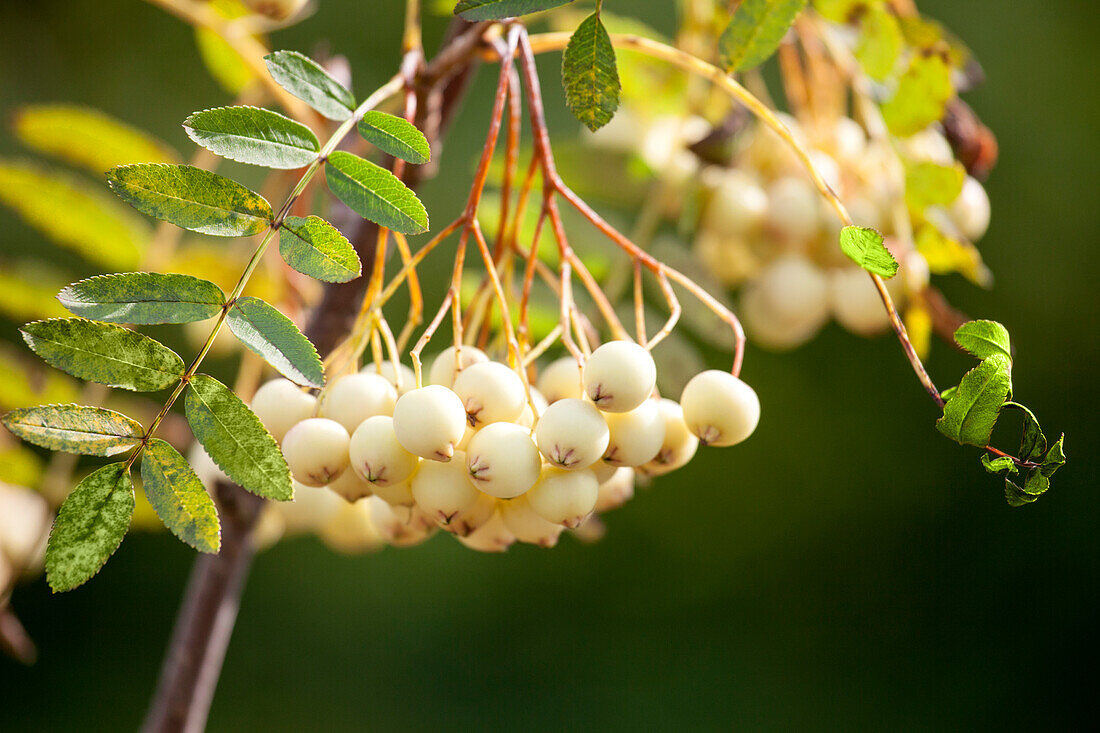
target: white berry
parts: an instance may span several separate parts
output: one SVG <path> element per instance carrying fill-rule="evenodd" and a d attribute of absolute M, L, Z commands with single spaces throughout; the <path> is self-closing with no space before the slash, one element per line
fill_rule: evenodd
<path fill-rule="evenodd" d="M 591 354 L 584 367 L 584 382 L 587 395 L 598 408 L 605 412 L 622 413 L 632 410 L 648 398 L 654 389 L 656 381 L 656 366 L 650 353 L 640 345 L 627 341 L 612 341 L 602 345 Z"/>
<path fill-rule="evenodd" d="M 340 497 L 327 489 L 308 486 L 293 480 L 293 500 L 270 503 L 271 508 L 282 518 L 284 533 L 293 534 L 314 531 L 332 517 L 345 503 Z"/>
<path fill-rule="evenodd" d="M 503 521 L 508 530 L 520 541 L 549 548 L 555 546 L 564 529 L 562 525 L 548 521 L 538 514 L 530 505 L 528 498 L 524 495 L 513 499 L 501 502 L 500 510 Z"/>
<path fill-rule="evenodd" d="M 968 175 L 965 180 L 960 193 L 950 210 L 951 216 L 956 225 L 964 236 L 972 242 L 977 241 L 983 237 L 988 229 L 991 217 L 991 204 L 987 193 L 981 183 Z"/>
<path fill-rule="evenodd" d="M 408 547 L 422 542 L 433 534 L 436 528 L 434 521 L 415 506 L 391 506 L 376 496 L 367 499 L 369 503 L 371 522 L 378 531 L 389 543 L 399 547 Z"/>
<path fill-rule="evenodd" d="M 807 179 L 792 176 L 778 179 L 768 189 L 768 203 L 767 222 L 772 229 L 789 239 L 798 242 L 803 242 L 815 235 L 820 224 L 820 209 L 817 190 Z"/>
<path fill-rule="evenodd" d="M 505 525 L 499 511 L 495 511 L 489 520 L 475 530 L 464 537 L 458 536 L 459 541 L 468 548 L 483 552 L 504 552 L 515 542 L 516 538 Z"/>
<path fill-rule="evenodd" d="M 380 369 L 373 363 L 368 364 L 361 369 L 361 373 L 379 374 L 394 386 L 399 396 L 416 387 L 414 371 L 408 366 L 402 363 L 396 363 L 396 367 L 394 361 L 383 361 Z"/>
<path fill-rule="evenodd" d="M 328 484 L 328 489 L 340 496 L 350 503 L 354 503 L 373 494 L 373 486 L 364 480 L 353 470 L 344 470 L 339 477 Z"/>
<path fill-rule="evenodd" d="M 467 426 L 466 413 L 461 400 L 449 388 L 438 385 L 429 386 L 409 391 L 398 399 L 393 412 L 393 425 L 397 439 L 406 450 L 421 457 L 444 462 L 449 461 Z"/>
<path fill-rule="evenodd" d="M 412 506 L 416 503 L 411 490 L 411 478 L 403 481 L 385 486 L 372 485 L 373 496 L 378 498 L 393 507 L 407 507 Z M 423 464 L 437 462 L 420 462 Z"/>
<path fill-rule="evenodd" d="M 498 422 L 489 424 L 477 432 L 467 445 L 466 464 L 470 479 L 478 489 L 497 498 L 508 499 L 521 495 L 533 486 L 538 479 L 541 468 L 541 457 L 529 431 L 514 423 Z"/>
<path fill-rule="evenodd" d="M 326 418 L 310 418 L 297 424 L 285 434 L 281 448 L 294 478 L 304 485 L 316 487 L 324 486 L 339 476 L 347 467 L 349 462 L 348 451 L 350 436 L 341 424 Z"/>
<path fill-rule="evenodd" d="M 709 370 L 696 375 L 685 387 L 681 397 L 684 419 L 688 426 L 704 445 L 729 446 L 739 443 L 751 435 L 760 420 L 760 403 L 755 391 L 743 381 L 728 372 Z"/>
<path fill-rule="evenodd" d="M 427 514 L 443 525 L 449 524 L 457 514 L 473 505 L 480 493 L 474 486 L 466 470 L 463 454 L 456 454 L 455 460 L 445 463 L 429 461 L 424 463 L 411 480 L 412 494 L 418 506 Z"/>
<path fill-rule="evenodd" d="M 441 527 L 446 531 L 458 537 L 466 537 L 488 522 L 497 510 L 498 500 L 488 494 L 478 491 L 476 500 L 470 505 L 455 514 L 447 524 Z"/>
<path fill-rule="evenodd" d="M 664 440 L 656 457 L 645 465 L 645 471 L 650 474 L 661 475 L 668 473 L 687 464 L 695 454 L 700 440 L 688 429 L 681 405 L 671 399 L 663 398 L 658 401 L 658 408 L 664 423 Z"/>
<path fill-rule="evenodd" d="M 837 322 L 847 330 L 858 335 L 869 336 L 884 332 L 890 325 L 889 316 L 882 302 L 876 287 L 865 271 L 857 267 L 844 267 L 831 270 L 829 277 L 829 298 L 833 316 Z"/>
<path fill-rule="evenodd" d="M 598 495 L 599 486 L 594 473 L 590 470 L 566 471 L 551 468 L 547 468 L 539 480 L 526 496 L 532 509 L 540 516 L 549 522 L 572 528 L 578 527 L 594 509 Z"/>
<path fill-rule="evenodd" d="M 397 392 L 391 383 L 384 377 L 378 374 L 360 372 L 342 377 L 334 381 L 323 395 L 320 410 L 320 415 L 339 422 L 350 434 L 367 418 L 377 415 L 392 415 L 397 397 Z"/>
<path fill-rule="evenodd" d="M 316 398 L 287 379 L 278 378 L 267 382 L 257 390 L 251 402 L 251 408 L 279 444 L 288 430 L 297 423 L 313 416 L 316 409 Z"/>
<path fill-rule="evenodd" d="M 561 399 L 570 398 L 580 398 L 584 393 L 580 366 L 572 356 L 566 356 L 550 363 L 542 370 L 536 383 L 538 390 L 545 398 L 548 403 L 553 403 Z"/>
<path fill-rule="evenodd" d="M 768 199 L 766 194 L 751 175 L 735 169 L 725 171 L 707 207 L 705 221 L 705 226 L 717 234 L 726 236 L 735 235 L 742 235 L 757 228 L 762 221 L 767 211 Z"/>
<path fill-rule="evenodd" d="M 359 553 L 379 549 L 384 543 L 384 539 L 372 522 L 369 502 L 364 501 L 342 506 L 328 521 L 321 526 L 318 532 L 320 538 L 327 546 L 336 551 L 348 554 Z"/>
<path fill-rule="evenodd" d="M 461 371 L 454 380 L 454 391 L 463 402 L 469 424 L 475 428 L 495 422 L 511 422 L 519 418 L 526 404 L 526 393 L 523 382 L 514 371 L 502 363 L 490 361 L 473 364 Z"/>
<path fill-rule="evenodd" d="M 652 460 L 660 449 L 664 439 L 664 421 L 655 400 L 649 399 L 630 412 L 605 415 L 610 434 L 609 444 L 603 458 L 605 462 L 617 466 L 640 466 Z"/>
<path fill-rule="evenodd" d="M 456 376 L 456 363 L 455 350 L 453 346 L 445 349 L 435 358 L 428 373 L 428 383 L 434 385 L 441 385 L 449 388 L 453 386 Z M 473 346 L 464 345 L 461 349 L 461 368 L 464 369 L 472 364 L 490 361 L 488 356 L 481 350 Z"/>
<path fill-rule="evenodd" d="M 613 473 L 611 477 L 599 485 L 597 500 L 594 511 L 605 512 L 620 507 L 634 497 L 635 477 L 634 469 L 627 467 L 620 467 Z"/>
<path fill-rule="evenodd" d="M 548 407 L 538 422 L 536 429 L 536 439 L 540 451 L 552 465 L 565 469 L 578 469 L 587 468 L 600 459 L 606 451 L 610 436 L 607 424 L 599 410 L 587 401 L 571 398 L 557 401 Z"/>
<path fill-rule="evenodd" d="M 364 420 L 352 434 L 349 446 L 349 458 L 352 469 L 363 480 L 377 486 L 385 486 L 404 481 L 411 477 L 419 462 L 417 456 L 404 449 L 398 440 L 394 428 L 394 418 L 383 415 L 377 415 Z"/>

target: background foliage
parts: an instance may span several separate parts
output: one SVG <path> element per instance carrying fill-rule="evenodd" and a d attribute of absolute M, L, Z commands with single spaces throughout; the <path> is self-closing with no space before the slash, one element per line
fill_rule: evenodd
<path fill-rule="evenodd" d="M 334 556 L 314 540 L 290 540 L 259 557 L 211 715 L 210 728 L 418 730 L 468 724 L 484 729 L 763 728 L 1044 728 L 1069 726 L 1083 717 L 1097 678 L 1092 659 L 1100 601 L 1100 556 L 1095 469 L 1081 459 L 1059 473 L 1059 492 L 1023 511 L 1010 509 L 974 464 L 975 456 L 927 428 L 935 413 L 891 339 L 859 341 L 833 328 L 792 356 L 749 351 L 745 374 L 760 393 L 766 416 L 753 440 L 735 449 L 707 452 L 608 519 L 610 534 L 594 547 L 566 540 L 553 553 L 519 546 L 502 557 L 476 555 L 441 536 L 421 547 L 353 558 Z M 1100 320 L 1097 193 L 1099 99 L 1091 90 L 1100 17 L 1081 0 L 1022 2 L 924 0 L 920 7 L 968 41 L 991 80 L 967 98 L 1001 138 L 1002 160 L 989 182 L 995 220 L 981 250 L 997 278 L 995 290 L 980 293 L 960 280 L 944 280 L 945 291 L 974 316 L 1004 321 L 1028 363 L 1016 371 L 1016 390 L 1046 424 L 1067 432 L 1081 455 L 1100 442 L 1095 412 L 1100 345 L 1088 326 Z M 166 534 L 131 536 L 93 585 L 52 598 L 42 580 L 16 593 L 15 606 L 40 646 L 40 662 L 29 670 L 0 659 L 0 725 L 6 729 L 134 729 L 143 714 L 194 552 Z M 24 102 L 70 101 L 91 104 L 154 133 L 187 155 L 192 148 L 178 122 L 194 110 L 230 103 L 200 65 L 188 29 L 154 8 L 131 0 L 44 0 L 0 9 L 0 112 Z M 275 46 L 306 51 L 321 37 L 352 60 L 357 90 L 383 83 L 399 55 L 401 4 L 324 0 L 316 17 L 275 37 Z M 430 215 L 458 211 L 482 134 L 492 79 L 483 74 L 444 152 L 442 176 L 422 189 Z M 0 253 L 27 255 L 48 244 L 6 210 L 0 212 Z M 543 61 L 552 125 L 567 138 L 576 129 L 558 89 L 556 56 Z M 663 32 L 671 30 L 673 3 L 635 0 L 628 5 Z M 929 365 L 944 384 L 974 363 L 941 347 Z M 65 251 L 49 251 L 80 275 L 94 274 Z M 225 171 L 252 186 L 257 172 L 231 163 Z M 0 135 L 0 154 L 20 153 L 8 133 Z M 18 345 L 15 324 L 7 322 L 0 339 Z M 429 49 L 443 27 L 429 24 Z"/>

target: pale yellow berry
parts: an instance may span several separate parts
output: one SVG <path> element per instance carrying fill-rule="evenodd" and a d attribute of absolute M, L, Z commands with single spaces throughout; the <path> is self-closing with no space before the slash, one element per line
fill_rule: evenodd
<path fill-rule="evenodd" d="M 331 518 L 346 503 L 338 496 L 326 488 L 309 487 L 294 480 L 293 485 L 293 499 L 289 501 L 271 503 L 272 507 L 282 519 L 284 532 L 289 535 L 315 531 Z"/>
<path fill-rule="evenodd" d="M 251 409 L 258 417 L 277 442 L 281 442 L 287 431 L 296 424 L 314 415 L 316 408 L 316 398 L 287 379 L 278 378 L 265 383 L 256 392 L 250 404 Z"/>
<path fill-rule="evenodd" d="M 570 398 L 558 401 L 549 406 L 537 423 L 536 438 L 541 453 L 554 466 L 565 469 L 578 469 L 587 468 L 600 459 L 606 451 L 610 436 L 606 421 L 600 411 L 588 401 Z"/>
<path fill-rule="evenodd" d="M 847 330 L 857 335 L 868 336 L 879 334 L 890 327 L 889 317 L 875 285 L 866 272 L 860 268 L 849 266 L 832 270 L 829 275 L 829 300 L 833 316 L 837 322 Z"/>
<path fill-rule="evenodd" d="M 432 535 L 436 529 L 434 521 L 415 506 L 391 506 L 377 496 L 373 496 L 367 500 L 369 504 L 371 522 L 385 540 L 396 547 L 408 547 L 422 542 Z"/>
<path fill-rule="evenodd" d="M 760 420 L 760 403 L 755 391 L 743 381 L 727 372 L 709 369 L 697 375 L 685 386 L 681 399 L 684 419 L 688 426 L 704 445 L 729 446 L 739 443 L 751 435 Z"/>
<path fill-rule="evenodd" d="M 281 448 L 288 465 L 295 479 L 304 485 L 316 487 L 324 486 L 339 476 L 347 467 L 349 462 L 348 451 L 350 436 L 341 424 L 326 418 L 310 418 L 295 425 L 285 434 Z"/>
<path fill-rule="evenodd" d="M 549 522 L 572 528 L 577 527 L 594 509 L 598 495 L 599 486 L 594 473 L 590 470 L 564 471 L 548 467 L 543 473 L 539 480 L 526 496 L 531 508 L 540 516 Z"/>
<path fill-rule="evenodd" d="M 470 365 L 457 375 L 454 382 L 454 391 L 463 402 L 469 424 L 475 428 L 495 422 L 513 422 L 519 417 L 527 403 L 524 385 L 517 373 L 502 363 L 489 361 Z"/>
<path fill-rule="evenodd" d="M 323 395 L 320 410 L 320 415 L 339 422 L 350 434 L 367 418 L 378 415 L 392 415 L 398 394 L 392 384 L 384 377 L 378 374 L 360 372 L 342 377 L 332 382 Z"/>
<path fill-rule="evenodd" d="M 627 467 L 621 467 L 616 470 L 609 479 L 602 482 L 599 486 L 595 511 L 604 512 L 620 507 L 634 497 L 635 473 L 634 469 Z"/>
<path fill-rule="evenodd" d="M 532 509 L 526 495 L 509 500 L 502 501 L 500 505 L 500 512 L 505 525 L 508 529 L 519 541 L 549 548 L 555 546 L 564 528 L 561 524 L 549 522 Z"/>
<path fill-rule="evenodd" d="M 376 550 L 384 545 L 384 539 L 372 522 L 369 502 L 363 501 L 344 505 L 321 527 L 318 533 L 320 538 L 327 546 L 335 551 L 347 554 L 354 554 Z"/>
<path fill-rule="evenodd" d="M 561 399 L 582 397 L 584 393 L 580 367 L 575 359 L 571 356 L 566 356 L 550 363 L 541 371 L 536 384 L 539 391 L 545 398 L 548 403 L 553 403 Z"/>
<path fill-rule="evenodd" d="M 443 530 L 458 537 L 466 537 L 488 522 L 496 512 L 498 500 L 488 494 L 478 491 L 477 498 L 474 503 L 454 515 L 448 524 L 441 526 Z"/>
<path fill-rule="evenodd" d="M 706 228 L 721 236 L 734 236 L 743 235 L 756 229 L 763 220 L 768 208 L 768 197 L 752 175 L 736 169 L 724 170 L 719 183 L 707 207 L 704 222 Z"/>
<path fill-rule="evenodd" d="M 456 367 L 455 347 L 446 348 L 435 358 L 428 373 L 428 383 L 434 385 L 441 385 L 448 388 L 453 386 L 457 374 Z M 474 346 L 465 345 L 461 346 L 461 368 L 464 369 L 470 365 L 489 361 L 488 356 L 481 350 Z"/>
<path fill-rule="evenodd" d="M 603 458 L 605 462 L 617 466 L 641 466 L 654 458 L 660 449 L 664 439 L 664 421 L 655 400 L 649 399 L 630 412 L 605 415 L 610 434 L 609 444 Z"/>
<path fill-rule="evenodd" d="M 698 439 L 689 429 L 685 421 L 682 406 L 671 399 L 663 398 L 658 401 L 658 407 L 664 423 L 664 440 L 658 454 L 644 466 L 644 472 L 655 475 L 663 475 L 687 464 L 695 454 L 699 443 Z"/>
<path fill-rule="evenodd" d="M 429 461 L 424 463 L 411 480 L 412 494 L 418 507 L 442 525 L 448 525 L 456 515 L 472 506 L 481 494 L 474 486 L 465 467 L 465 455 L 456 454 L 455 459 L 447 463 Z"/>
<path fill-rule="evenodd" d="M 656 366 L 650 353 L 640 345 L 627 341 L 612 341 L 599 346 L 588 359 L 584 367 L 584 382 L 587 395 L 598 408 L 605 412 L 622 413 L 632 410 L 648 398 L 653 391 L 656 381 Z"/>
<path fill-rule="evenodd" d="M 806 242 L 817 233 L 820 222 L 819 194 L 811 182 L 804 178 L 791 176 L 781 178 L 771 184 L 768 189 L 768 203 L 767 222 L 770 228 L 785 238 L 797 242 Z"/>
<path fill-rule="evenodd" d="M 8 561 L 12 570 L 37 567 L 45 550 L 47 530 L 52 520 L 49 504 L 41 494 L 29 488 L 0 483 L 0 563 Z M 0 585 L 0 594 L 7 590 L 7 585 Z"/>
<path fill-rule="evenodd" d="M 515 536 L 506 527 L 499 511 L 495 511 L 490 519 L 475 530 L 464 537 L 456 537 L 462 544 L 471 549 L 482 552 L 493 552 L 497 553 L 506 551 L 516 540 Z"/>
<path fill-rule="evenodd" d="M 345 470 L 339 477 L 328 484 L 327 488 L 343 498 L 350 503 L 354 503 L 373 494 L 373 487 L 365 481 L 353 470 Z"/>
<path fill-rule="evenodd" d="M 400 506 L 408 507 L 414 505 L 415 501 L 411 491 L 411 477 L 403 481 L 385 486 L 372 486 L 373 495 L 390 505 L 395 507 Z"/>
<path fill-rule="evenodd" d="M 398 440 L 394 428 L 394 419 L 383 414 L 365 419 L 352 434 L 349 446 L 349 458 L 352 469 L 363 480 L 375 486 L 385 486 L 404 481 L 410 478 L 417 467 L 419 461 L 417 456 L 404 449 Z"/>
<path fill-rule="evenodd" d="M 379 367 L 373 362 L 366 365 L 361 369 L 361 373 L 381 374 L 395 388 L 399 396 L 411 390 L 416 388 L 415 373 L 410 367 L 402 363 L 396 364 L 392 361 L 383 361 Z"/>
<path fill-rule="evenodd" d="M 987 193 L 981 183 L 972 177 L 967 176 L 962 187 L 960 194 L 952 205 L 950 210 L 951 218 L 964 236 L 971 241 L 975 242 L 981 239 L 987 231 L 991 220 L 991 204 Z"/>
<path fill-rule="evenodd" d="M 497 422 L 486 426 L 477 432 L 470 441 L 466 455 L 466 466 L 474 486 L 486 493 L 498 498 L 506 499 L 521 495 L 533 486 L 538 479 L 541 468 L 540 454 L 528 430 L 513 423 Z"/>
<path fill-rule="evenodd" d="M 394 409 L 393 425 L 397 439 L 406 450 L 421 457 L 444 462 L 449 461 L 454 452 L 456 444 L 462 439 L 467 426 L 466 413 L 461 400 L 447 387 L 436 385 L 412 390 L 399 398 Z"/>

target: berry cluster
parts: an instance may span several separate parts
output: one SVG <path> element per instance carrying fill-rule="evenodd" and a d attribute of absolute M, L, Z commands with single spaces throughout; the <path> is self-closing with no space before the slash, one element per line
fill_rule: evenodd
<path fill-rule="evenodd" d="M 278 378 L 258 389 L 251 406 L 281 446 L 296 483 L 296 501 L 281 510 L 290 530 L 310 523 L 337 546 L 356 546 L 356 531 L 402 546 L 422 541 L 439 526 L 473 549 L 499 552 L 517 540 L 550 547 L 565 529 L 578 529 L 590 515 L 618 507 L 633 496 L 635 474 L 660 476 L 688 463 L 700 445 L 729 446 L 743 441 L 754 431 L 760 416 L 759 400 L 752 388 L 730 373 L 711 370 L 697 375 L 685 386 L 680 402 L 655 396 L 656 368 L 649 351 L 631 341 L 609 341 L 595 350 L 582 366 L 571 356 L 547 364 L 532 387 L 523 375 L 472 346 L 446 349 L 433 361 L 426 386 L 416 388 L 413 370 L 388 363 L 334 380 L 319 399 Z M 341 513 L 330 498 L 317 495 L 324 486 L 356 507 Z"/>

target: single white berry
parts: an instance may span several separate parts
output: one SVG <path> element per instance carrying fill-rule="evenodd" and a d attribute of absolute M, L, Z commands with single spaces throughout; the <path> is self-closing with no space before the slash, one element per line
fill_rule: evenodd
<path fill-rule="evenodd" d="M 778 179 L 770 185 L 767 192 L 769 201 L 767 216 L 767 222 L 770 228 L 782 236 L 794 242 L 805 242 L 816 234 L 820 223 L 820 209 L 818 193 L 811 182 L 804 178 L 791 176 Z"/>
<path fill-rule="evenodd" d="M 942 166 L 950 166 L 954 161 L 954 152 L 949 142 L 941 132 L 934 128 L 930 127 L 910 136 L 899 140 L 903 153 L 912 160 L 918 162 L 930 162 Z"/>
<path fill-rule="evenodd" d="M 453 516 L 449 522 L 441 527 L 445 531 L 458 537 L 466 537 L 488 522 L 497 510 L 498 500 L 488 494 L 478 491 L 476 501 Z"/>
<path fill-rule="evenodd" d="M 350 434 L 367 418 L 377 415 L 392 415 L 397 397 L 396 389 L 386 378 L 378 374 L 360 372 L 342 377 L 331 383 L 322 397 L 320 415 L 340 423 Z"/>
<path fill-rule="evenodd" d="M 488 425 L 478 431 L 468 443 L 466 457 L 466 467 L 474 486 L 492 496 L 503 499 L 519 496 L 531 488 L 538 479 L 541 468 L 541 457 L 529 431 L 515 423 L 497 422 Z"/>
<path fill-rule="evenodd" d="M 621 413 L 634 409 L 648 398 L 654 389 L 656 381 L 656 366 L 650 353 L 640 345 L 627 341 L 611 341 L 600 346 L 589 357 L 584 367 L 584 382 L 587 395 L 598 408 L 604 412 Z"/>
<path fill-rule="evenodd" d="M 463 402 L 469 424 L 475 428 L 495 422 L 511 422 L 519 418 L 526 404 L 526 393 L 523 382 L 514 370 L 499 362 L 490 361 L 473 364 L 461 371 L 455 378 L 453 390 Z"/>
<path fill-rule="evenodd" d="M 635 477 L 634 469 L 627 467 L 620 467 L 613 473 L 611 477 L 600 484 L 595 508 L 596 512 L 605 512 L 621 506 L 634 497 Z"/>
<path fill-rule="evenodd" d="M 984 236 L 988 229 L 991 217 L 991 204 L 987 193 L 981 183 L 972 177 L 967 176 L 963 184 L 960 194 L 952 205 L 950 210 L 951 218 L 964 236 L 972 242 L 976 242 Z"/>
<path fill-rule="evenodd" d="M 314 415 L 316 408 L 316 398 L 287 379 L 279 378 L 267 382 L 258 389 L 253 397 L 250 407 L 279 444 L 288 430 L 296 424 Z"/>
<path fill-rule="evenodd" d="M 540 451 L 552 465 L 565 469 L 578 469 L 587 468 L 600 459 L 606 451 L 610 436 L 606 421 L 600 411 L 587 401 L 571 398 L 558 401 L 549 406 L 538 422 L 536 429 L 536 439 Z"/>
<path fill-rule="evenodd" d="M 580 366 L 572 356 L 566 356 L 550 363 L 542 370 L 536 383 L 537 388 L 549 404 L 561 399 L 582 397 L 584 392 Z"/>
<path fill-rule="evenodd" d="M 419 460 L 417 456 L 404 449 L 398 440 L 394 428 L 394 418 L 383 415 L 377 415 L 364 420 L 352 434 L 349 446 L 349 458 L 352 469 L 361 479 L 375 486 L 386 486 L 408 480 L 416 470 Z"/>
<path fill-rule="evenodd" d="M 28 488 L 0 483 L 0 565 L 8 561 L 12 570 L 29 570 L 38 566 L 45 550 L 47 530 L 53 518 L 49 504 L 40 493 Z M 3 584 L 0 588 L 6 591 L 9 585 Z"/>
<path fill-rule="evenodd" d="M 816 335 L 828 317 L 827 279 L 822 271 L 801 255 L 787 255 L 773 262 L 743 288 L 741 298 L 741 315 L 753 341 L 767 348 L 778 350 L 794 348 Z"/>
<path fill-rule="evenodd" d="M 862 126 L 854 120 L 848 117 L 841 117 L 836 120 L 833 132 L 835 155 L 837 159 L 846 163 L 856 162 L 865 151 L 867 146 L 867 137 Z"/>
<path fill-rule="evenodd" d="M 743 235 L 757 228 L 763 220 L 768 208 L 768 197 L 752 175 L 736 169 L 724 170 L 719 183 L 706 209 L 705 228 L 723 236 L 734 236 Z"/>
<path fill-rule="evenodd" d="M 729 446 L 739 443 L 751 435 L 760 420 L 760 403 L 755 391 L 743 381 L 729 373 L 717 370 L 708 370 L 697 375 L 688 382 L 683 391 L 680 402 L 682 406 L 684 419 L 688 426 L 704 445 Z"/>
<path fill-rule="evenodd" d="M 340 496 L 350 503 L 354 503 L 373 494 L 373 486 L 364 480 L 353 470 L 345 470 L 334 480 L 327 485 L 328 489 Z"/>
<path fill-rule="evenodd" d="M 449 461 L 467 426 L 466 413 L 462 402 L 455 393 L 446 387 L 438 385 L 429 386 L 409 391 L 398 399 L 393 412 L 393 425 L 397 439 L 406 450 L 421 457 L 444 462 Z"/>
<path fill-rule="evenodd" d="M 865 336 L 877 335 L 890 327 L 889 317 L 873 282 L 862 268 L 848 266 L 832 270 L 829 275 L 829 300 L 833 316 L 837 322 L 847 330 L 855 334 Z M 896 279 L 892 279 L 886 286 L 892 290 L 898 287 L 894 283 Z M 904 293 L 891 293 L 896 296 Z"/>
<path fill-rule="evenodd" d="M 457 374 L 456 365 L 455 349 L 453 346 L 445 349 L 435 358 L 428 373 L 428 382 L 432 385 L 441 385 L 449 388 L 453 386 Z M 474 364 L 490 361 L 488 356 L 481 350 L 474 346 L 462 345 L 460 357 L 462 370 Z"/>
<path fill-rule="evenodd" d="M 415 373 L 410 367 L 402 363 L 396 363 L 396 367 L 394 361 L 383 361 L 379 369 L 373 362 L 364 366 L 359 372 L 364 373 L 380 374 L 396 389 L 398 396 L 416 388 Z"/>
<path fill-rule="evenodd" d="M 408 507 L 415 504 L 415 500 L 412 494 L 411 487 L 411 476 L 410 478 L 400 482 L 382 486 L 372 485 L 373 496 L 378 498 L 393 507 Z"/>
<path fill-rule="evenodd" d="M 664 423 L 664 440 L 656 457 L 644 465 L 644 469 L 648 474 L 663 475 L 687 464 L 695 454 L 699 443 L 698 439 L 689 429 L 684 419 L 683 409 L 680 404 L 671 399 L 663 398 L 656 402 Z"/>
<path fill-rule="evenodd" d="M 415 506 L 391 506 L 377 496 L 368 498 L 371 522 L 385 540 L 394 546 L 407 547 L 423 542 L 435 532 L 436 526 L 433 520 Z"/>
<path fill-rule="evenodd" d="M 318 534 L 324 544 L 335 551 L 347 554 L 355 554 L 375 550 L 383 546 L 384 539 L 372 522 L 369 502 L 363 501 L 344 505 L 319 529 Z"/>
<path fill-rule="evenodd" d="M 474 486 L 465 468 L 465 456 L 458 453 L 452 461 L 445 463 L 430 461 L 424 463 L 411 480 L 412 495 L 420 509 L 443 525 L 448 525 L 457 514 L 473 505 L 480 493 Z"/>
<path fill-rule="evenodd" d="M 283 530 L 286 534 L 291 535 L 314 531 L 330 519 L 346 503 L 337 495 L 325 488 L 307 486 L 295 480 L 292 484 L 293 490 L 293 501 L 273 502 L 269 505 L 283 520 Z"/>
<path fill-rule="evenodd" d="M 605 415 L 610 434 L 608 446 L 603 458 L 605 462 L 617 466 L 641 466 L 654 458 L 660 449 L 664 439 L 664 421 L 655 400 L 649 399 L 630 412 Z"/>
<path fill-rule="evenodd" d="M 593 472 L 586 469 L 575 471 L 564 471 L 548 467 L 533 488 L 525 495 L 532 509 L 540 516 L 549 522 L 572 528 L 578 527 L 594 509 L 598 495 L 599 484 Z"/>
<path fill-rule="evenodd" d="M 596 476 L 598 481 L 601 485 L 608 481 L 621 467 L 614 465 L 601 459 L 588 468 L 593 471 Z"/>
<path fill-rule="evenodd" d="M 348 451 L 350 437 L 346 429 L 338 422 L 325 418 L 310 418 L 296 424 L 285 434 L 281 448 L 288 465 L 295 479 L 307 486 L 318 487 L 326 485 L 339 476 L 347 467 L 349 462 Z"/>
<path fill-rule="evenodd" d="M 519 541 L 549 548 L 555 546 L 564 529 L 562 525 L 548 521 L 538 514 L 530 505 L 528 498 L 524 495 L 510 500 L 502 501 L 500 507 L 501 516 L 506 527 Z"/>
<path fill-rule="evenodd" d="M 461 543 L 471 549 L 482 552 L 504 552 L 515 542 L 516 538 L 508 529 L 504 523 L 500 511 L 495 511 L 489 520 L 475 530 L 464 537 L 460 536 L 458 538 Z"/>
<path fill-rule="evenodd" d="M 528 387 L 530 396 L 530 402 L 526 403 L 522 412 L 515 422 L 520 425 L 529 429 L 535 426 L 536 421 L 536 412 L 539 417 L 544 414 L 549 405 L 548 401 L 543 396 L 536 387 Z M 535 407 L 532 411 L 532 403 Z"/>

